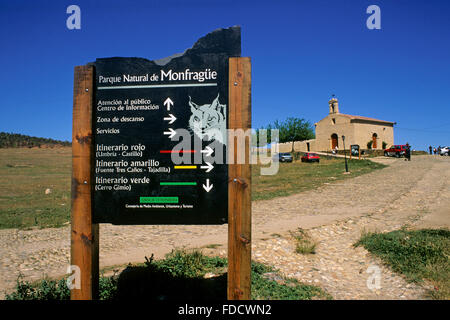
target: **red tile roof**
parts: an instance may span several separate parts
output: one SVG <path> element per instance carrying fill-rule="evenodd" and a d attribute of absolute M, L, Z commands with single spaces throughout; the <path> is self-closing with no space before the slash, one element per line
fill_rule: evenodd
<path fill-rule="evenodd" d="M 342 113 L 338 114 L 344 116 L 352 120 L 363 120 L 377 122 L 381 122 L 386 123 L 397 124 L 394 122 L 388 121 L 376 119 L 375 118 L 371 118 L 362 116 L 351 115 L 345 114 L 340 114 Z"/>

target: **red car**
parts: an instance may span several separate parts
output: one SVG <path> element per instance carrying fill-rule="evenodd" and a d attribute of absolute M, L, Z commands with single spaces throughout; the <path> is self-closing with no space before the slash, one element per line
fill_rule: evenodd
<path fill-rule="evenodd" d="M 384 150 L 384 156 L 392 156 L 399 157 L 404 156 L 406 151 L 407 147 L 406 145 L 394 145 L 389 148 Z"/>
<path fill-rule="evenodd" d="M 304 162 L 320 162 L 320 156 L 315 153 L 306 153 L 301 157 L 301 161 Z"/>

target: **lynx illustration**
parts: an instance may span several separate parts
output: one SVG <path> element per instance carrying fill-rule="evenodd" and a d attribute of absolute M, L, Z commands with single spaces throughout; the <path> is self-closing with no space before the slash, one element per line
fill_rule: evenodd
<path fill-rule="evenodd" d="M 226 125 L 226 104 L 220 104 L 219 99 L 219 95 L 218 95 L 211 104 L 198 105 L 192 101 L 189 95 L 189 105 L 190 105 L 192 114 L 189 120 L 189 127 L 197 137 L 205 141 L 217 141 L 225 145 Z"/>

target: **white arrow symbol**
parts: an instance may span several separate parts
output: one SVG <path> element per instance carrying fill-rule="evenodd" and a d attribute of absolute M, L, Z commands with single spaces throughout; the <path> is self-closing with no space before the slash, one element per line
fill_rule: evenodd
<path fill-rule="evenodd" d="M 170 98 L 169 96 L 164 102 L 164 104 L 167 108 L 167 111 L 170 111 L 170 106 L 173 106 L 174 103 L 173 102 Z"/>
<path fill-rule="evenodd" d="M 175 137 L 176 131 L 171 128 L 169 128 L 169 131 L 166 131 L 162 134 L 167 135 L 169 135 L 169 138 L 172 138 L 174 135 Z"/>
<path fill-rule="evenodd" d="M 163 119 L 170 122 L 168 123 L 171 124 L 177 119 L 173 114 L 169 114 L 169 117 L 164 117 Z"/>
<path fill-rule="evenodd" d="M 211 156 L 214 151 L 213 149 L 208 146 L 203 150 L 201 150 L 201 153 L 206 153 L 207 158 L 208 157 Z"/>
<path fill-rule="evenodd" d="M 210 184 L 209 179 L 206 180 L 206 185 L 204 184 L 202 185 L 206 192 L 208 192 L 213 188 L 213 184 Z"/>
<path fill-rule="evenodd" d="M 207 169 L 206 171 L 207 173 L 211 171 L 214 167 L 211 163 L 207 162 L 206 161 L 206 166 L 201 166 L 201 169 Z"/>

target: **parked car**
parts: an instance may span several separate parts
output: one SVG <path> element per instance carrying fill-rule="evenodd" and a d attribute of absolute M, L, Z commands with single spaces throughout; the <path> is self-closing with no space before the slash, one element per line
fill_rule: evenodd
<path fill-rule="evenodd" d="M 320 162 L 320 156 L 315 153 L 306 153 L 301 157 L 301 161 L 304 162 Z"/>
<path fill-rule="evenodd" d="M 450 146 L 448 146 L 441 148 L 441 150 L 440 155 L 443 156 L 450 156 Z"/>
<path fill-rule="evenodd" d="M 405 154 L 407 147 L 406 145 L 394 145 L 389 148 L 384 150 L 384 156 L 391 156 L 400 157 L 405 156 Z"/>
<path fill-rule="evenodd" d="M 289 153 L 278 153 L 278 158 L 279 162 L 293 162 L 293 158 L 291 154 Z"/>

